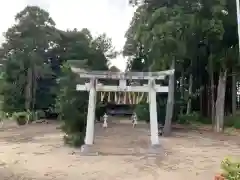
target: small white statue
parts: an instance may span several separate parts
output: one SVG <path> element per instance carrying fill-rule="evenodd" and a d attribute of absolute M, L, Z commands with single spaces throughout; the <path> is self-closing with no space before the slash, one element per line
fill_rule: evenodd
<path fill-rule="evenodd" d="M 133 128 L 137 125 L 137 114 L 134 112 L 132 116 L 132 120 Z"/>
<path fill-rule="evenodd" d="M 108 115 L 105 113 L 103 117 L 104 122 L 103 123 L 103 128 L 107 128 L 108 126 L 107 122 L 108 118 Z"/>

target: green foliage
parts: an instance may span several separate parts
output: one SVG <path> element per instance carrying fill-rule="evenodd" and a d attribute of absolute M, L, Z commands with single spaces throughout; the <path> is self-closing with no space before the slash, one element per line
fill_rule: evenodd
<path fill-rule="evenodd" d="M 115 53 L 111 40 L 105 33 L 95 38 L 93 38 L 90 32 L 86 29 L 79 31 L 75 29 L 71 31 L 62 31 L 55 28 L 55 24 L 48 12 L 36 6 L 28 6 L 16 15 L 16 23 L 5 32 L 6 43 L 3 44 L 0 53 L 0 60 L 4 62 L 1 75 L 2 86 L 0 89 L 3 96 L 3 102 L 2 107 L 4 112 L 14 113 L 20 111 L 30 111 L 43 110 L 45 111 L 51 109 L 55 106 L 55 101 L 59 88 L 57 82 L 57 80 L 61 72 L 60 66 L 68 60 L 79 60 L 83 62 L 85 68 L 97 70 L 106 70 L 109 58 L 113 58 Z"/>
<path fill-rule="evenodd" d="M 34 113 L 36 114 L 36 119 L 44 119 L 46 116 L 45 112 L 42 110 L 38 110 Z"/>
<path fill-rule="evenodd" d="M 48 101 L 53 94 L 50 92 L 51 88 L 55 86 L 53 83 L 46 88 L 42 88 L 41 85 L 47 81 L 55 82 L 54 72 L 52 69 L 52 60 L 56 59 L 52 53 L 53 49 L 52 46 L 58 42 L 60 37 L 54 22 L 46 11 L 36 6 L 28 6 L 16 15 L 16 23 L 11 27 L 8 30 L 5 34 L 6 42 L 2 45 L 1 60 L 5 60 L 3 69 L 4 73 L 3 78 L 4 83 L 1 92 L 4 96 L 3 101 L 3 111 L 12 113 L 16 111 L 34 111 L 36 107 L 45 103 L 47 109 L 49 105 Z M 36 102 L 38 94 L 41 94 L 41 103 Z"/>
<path fill-rule="evenodd" d="M 190 114 L 182 114 L 181 116 L 181 113 L 178 117 L 178 123 L 181 124 L 187 124 L 196 123 L 207 124 L 211 124 L 211 119 L 203 117 L 198 112 L 194 112 Z"/>
<path fill-rule="evenodd" d="M 226 160 L 222 161 L 221 166 L 224 172 L 223 171 L 223 175 L 226 179 L 227 180 L 240 180 L 240 164 L 239 162 L 235 162 L 228 160 L 230 159 L 224 159 Z"/>
<path fill-rule="evenodd" d="M 139 120 L 144 121 L 149 121 L 150 118 L 149 115 L 150 117 L 149 112 L 149 104 L 145 103 L 141 103 L 143 104 L 138 104 L 135 109 L 134 111 L 135 111 Z"/>
<path fill-rule="evenodd" d="M 38 112 L 30 111 L 25 111 L 21 112 L 17 112 L 13 113 L 12 118 L 13 116 L 14 121 L 15 119 L 17 123 L 19 125 L 25 125 L 26 123 L 30 123 L 34 121 L 38 120 Z"/>
<path fill-rule="evenodd" d="M 238 115 L 234 116 L 230 116 L 226 117 L 224 123 L 225 121 L 225 126 L 229 127 L 233 127 L 237 129 L 240 129 L 240 116 Z"/>
<path fill-rule="evenodd" d="M 137 116 L 140 121 L 144 121 L 148 122 L 150 121 L 149 104 L 150 103 L 141 103 L 137 105 L 136 106 L 134 110 L 136 112 Z M 164 125 L 165 121 L 166 111 L 166 105 L 165 107 L 166 102 L 164 101 L 165 97 L 162 96 L 157 99 L 160 101 L 157 101 L 157 110 L 158 118 L 158 122 Z"/>
<path fill-rule="evenodd" d="M 7 62 L 5 65 L 4 70 L 5 72 L 3 76 L 3 82 L 1 90 L 1 94 L 2 94 L 4 98 L 3 99 L 2 110 L 5 112 L 13 113 L 17 111 L 23 111 L 25 110 L 24 106 L 25 101 L 24 94 L 24 85 L 26 82 L 24 71 L 23 67 L 21 67 L 21 64 L 19 59 L 22 57 L 20 52 L 19 53 L 13 54 L 9 57 L 7 57 Z"/>
<path fill-rule="evenodd" d="M 178 117 L 178 123 L 181 124 L 189 124 L 190 122 L 190 120 L 189 115 L 184 115 L 186 114 L 181 115 L 181 113 Z"/>
<path fill-rule="evenodd" d="M 0 111 L 0 119 L 3 120 L 7 120 L 9 118 L 9 114 L 2 111 Z"/>
<path fill-rule="evenodd" d="M 84 142 L 85 134 L 81 132 L 77 132 L 79 133 L 72 133 L 64 136 L 64 143 L 69 145 L 73 147 L 80 147 L 83 143 L 84 145 Z"/>
<path fill-rule="evenodd" d="M 218 81 L 216 78 L 223 70 L 227 70 L 228 73 L 238 65 L 238 52 L 236 48 L 238 43 L 237 30 L 237 23 L 235 10 L 236 6 L 235 1 L 227 1 L 223 0 L 211 1 L 199 1 L 193 0 L 189 1 L 175 0 L 148 0 L 140 2 L 136 1 L 138 5 L 127 32 L 125 36 L 126 40 L 123 52 L 125 56 L 129 57 L 128 67 L 136 71 L 157 71 L 169 69 L 172 61 L 175 60 L 175 75 L 176 83 L 174 92 L 181 92 L 181 96 L 175 97 L 174 102 L 174 114 L 184 114 L 186 111 L 191 112 L 192 110 L 200 112 L 201 116 L 207 117 L 211 117 L 211 109 L 212 105 L 208 105 L 216 102 L 209 103 L 211 99 L 210 95 L 214 93 L 209 84 L 217 86 Z M 193 117 L 188 117 L 181 115 L 179 122 L 183 123 L 187 123 L 188 119 Z M 200 122 L 205 123 L 210 123 L 209 119 L 201 117 Z M 178 99 L 185 99 L 185 104 L 179 104 Z M 220 114 L 222 119 L 224 113 Z M 222 98 L 228 101 L 229 98 Z M 192 80 L 190 85 L 190 76 Z M 225 103 L 222 100 L 220 104 Z M 189 103 L 187 110 L 187 101 Z M 216 90 L 214 94 L 216 98 Z"/>
<path fill-rule="evenodd" d="M 65 138 L 65 142 L 70 144 L 71 145 L 81 145 L 84 141 L 80 141 L 85 134 L 86 117 L 87 107 L 88 96 L 87 93 L 83 92 L 76 91 L 76 86 L 78 78 L 78 76 L 72 72 L 68 64 L 66 64 L 62 66 L 62 76 L 59 81 L 60 89 L 56 106 L 58 112 L 60 113 L 63 124 L 62 125 L 62 130 L 67 134 Z"/>
<path fill-rule="evenodd" d="M 239 129 L 240 129 L 240 119 L 239 118 L 235 120 L 234 124 L 234 128 Z"/>
<path fill-rule="evenodd" d="M 29 113 L 27 112 L 18 112 L 14 113 L 12 117 L 13 117 L 13 118 L 17 123 L 17 124 L 21 126 L 21 125 L 25 125 L 28 121 L 29 117 Z"/>
<path fill-rule="evenodd" d="M 88 101 L 88 92 L 84 92 L 76 91 L 76 85 L 79 83 L 85 83 L 85 80 L 79 78 L 79 76 L 71 71 L 70 65 L 79 68 L 90 70 L 107 70 L 108 59 L 106 56 L 110 57 L 114 51 L 111 44 L 111 40 L 107 38 L 105 34 L 101 35 L 95 39 L 93 39 L 90 33 L 86 28 L 81 31 L 74 30 L 72 31 L 64 32 L 61 34 L 63 39 L 61 43 L 62 45 L 60 49 L 62 54 L 62 58 L 66 60 L 71 60 L 64 63 L 61 67 L 61 76 L 58 78 L 59 88 L 58 94 L 56 102 L 56 110 L 59 114 L 59 117 L 62 121 L 62 129 L 66 134 L 64 139 L 67 144 L 75 146 L 79 146 L 84 143 L 83 141 L 85 134 L 87 113 Z"/>
<path fill-rule="evenodd" d="M 225 126 L 229 127 L 233 127 L 236 119 L 236 116 L 231 116 L 233 115 L 225 117 L 224 124 Z"/>

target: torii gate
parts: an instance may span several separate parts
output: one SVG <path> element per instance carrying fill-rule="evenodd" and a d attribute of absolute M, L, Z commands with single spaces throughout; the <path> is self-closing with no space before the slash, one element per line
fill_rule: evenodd
<path fill-rule="evenodd" d="M 156 147 L 160 144 L 158 134 L 158 120 L 157 113 L 156 92 L 163 92 L 168 93 L 168 86 L 157 85 L 155 81 L 158 80 L 164 80 L 166 76 L 172 75 L 174 72 L 174 70 L 170 70 L 157 72 L 125 72 L 123 73 L 119 72 L 99 71 L 95 71 L 87 72 L 82 70 L 78 68 L 71 67 L 72 71 L 80 76 L 80 78 L 85 78 L 90 80 L 90 82 L 84 84 L 86 85 L 79 84 L 75 87 L 77 91 L 89 91 L 89 98 L 87 120 L 85 142 L 85 144 L 82 149 L 82 151 L 88 151 L 89 146 L 93 145 L 94 141 L 94 129 L 95 117 L 96 101 L 97 91 L 106 92 L 148 92 L 149 98 L 150 120 L 151 143 L 152 147 Z M 119 86 L 98 84 L 98 79 L 110 79 L 119 80 Z M 127 80 L 148 80 L 148 84 L 141 86 L 127 86 Z"/>

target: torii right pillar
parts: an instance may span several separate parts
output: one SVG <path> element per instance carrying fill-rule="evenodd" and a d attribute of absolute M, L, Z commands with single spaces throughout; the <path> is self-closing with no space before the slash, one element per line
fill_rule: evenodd
<path fill-rule="evenodd" d="M 152 79 L 148 81 L 149 89 L 149 105 L 150 119 L 150 123 L 151 141 L 151 145 L 152 147 L 150 149 L 151 153 L 160 153 L 160 145 L 158 133 L 158 122 L 157 107 L 156 96 L 155 81 L 156 80 Z"/>

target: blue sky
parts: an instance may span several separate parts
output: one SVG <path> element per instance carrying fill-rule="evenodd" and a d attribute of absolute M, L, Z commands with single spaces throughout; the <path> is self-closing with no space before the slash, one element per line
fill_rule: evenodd
<path fill-rule="evenodd" d="M 22 10 L 27 5 L 37 5 L 47 10 L 56 23 L 58 28 L 63 29 L 63 30 L 76 28 L 80 29 L 85 28 L 89 28 L 94 35 L 105 32 L 108 36 L 112 38 L 113 43 L 117 50 L 121 50 L 125 42 L 124 35 L 128 27 L 134 12 L 134 9 L 128 5 L 128 0 L 0 0 L 0 23 L 1 21 L 0 32 L 1 34 L 7 30 L 14 22 L 14 17 L 16 13 Z M 126 63 L 126 59 L 119 57 L 112 61 L 112 64 L 117 66 L 122 70 L 124 70 Z M 0 41 L 3 41 L 3 38 L 0 34 Z"/>

